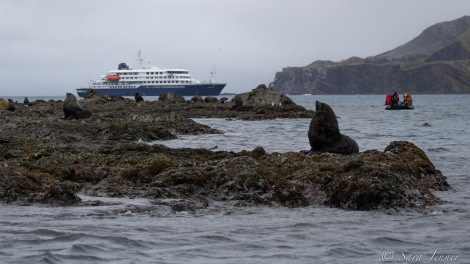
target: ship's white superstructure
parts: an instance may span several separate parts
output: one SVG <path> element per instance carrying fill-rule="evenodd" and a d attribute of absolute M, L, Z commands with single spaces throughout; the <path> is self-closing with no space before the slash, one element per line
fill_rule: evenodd
<path fill-rule="evenodd" d="M 77 89 L 78 95 L 83 97 L 92 89 L 101 94 L 114 95 L 132 95 L 137 92 L 143 95 L 148 95 L 157 96 L 162 93 L 171 92 L 185 96 L 188 95 L 218 95 L 225 85 L 222 83 L 217 84 L 214 79 L 215 75 L 215 70 L 212 74 L 210 82 L 204 83 L 192 78 L 187 69 L 183 68 L 169 68 L 163 69 L 156 67 L 141 67 L 137 69 L 132 69 L 125 63 L 120 63 L 117 70 L 111 70 L 106 75 L 102 75 L 100 79 L 92 82 L 89 87 Z M 138 61 L 140 65 L 142 61 L 139 53 Z"/>

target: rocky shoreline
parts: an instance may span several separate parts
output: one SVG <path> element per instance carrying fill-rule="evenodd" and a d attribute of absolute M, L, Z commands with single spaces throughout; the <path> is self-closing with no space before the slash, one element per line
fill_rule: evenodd
<path fill-rule="evenodd" d="M 91 117 L 80 119 L 64 118 L 63 101 L 35 101 L 22 104 L 16 103 L 13 111 L 2 107 L 0 133 L 0 200 L 4 203 L 24 205 L 36 203 L 45 203 L 55 205 L 81 205 L 80 194 L 99 197 L 140 197 L 152 199 L 157 203 L 172 198 L 175 202 L 171 205 L 174 211 L 191 211 L 210 206 L 215 201 L 241 206 L 261 205 L 294 207 L 305 206 L 327 206 L 357 210 L 370 210 L 396 208 L 420 208 L 442 202 L 432 191 L 445 191 L 451 188 L 440 171 L 436 169 L 423 151 L 410 142 L 391 142 L 383 151 L 371 150 L 347 155 L 328 153 L 309 155 L 302 151 L 283 153 L 266 153 L 262 147 L 239 152 L 215 151 L 204 149 L 172 149 L 160 144 L 148 144 L 153 141 L 174 139 L 180 134 L 223 133 L 189 119 L 200 117 L 234 118 L 246 120 L 281 118 L 311 118 L 314 112 L 297 105 L 287 97 L 261 85 L 249 93 L 236 95 L 232 100 L 194 97 L 190 100 L 170 94 L 161 96 L 161 100 L 149 102 L 122 98 L 91 95 L 81 101 L 79 106 L 92 112 Z"/>

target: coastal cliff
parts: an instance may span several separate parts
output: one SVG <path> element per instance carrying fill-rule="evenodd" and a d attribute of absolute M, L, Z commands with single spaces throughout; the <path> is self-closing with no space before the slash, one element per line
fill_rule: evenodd
<path fill-rule="evenodd" d="M 288 67 L 276 73 L 272 88 L 284 94 L 384 94 L 392 91 L 414 93 L 470 93 L 470 15 L 453 21 L 439 23 L 428 28 L 412 40 L 394 49 L 372 57 L 365 58 L 353 57 L 339 62 L 325 61 L 316 61 L 304 67 Z"/>

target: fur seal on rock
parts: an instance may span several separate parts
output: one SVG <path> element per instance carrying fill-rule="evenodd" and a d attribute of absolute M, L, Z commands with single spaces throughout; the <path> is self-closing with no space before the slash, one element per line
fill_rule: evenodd
<path fill-rule="evenodd" d="M 16 110 L 15 103 L 12 99 L 8 99 L 8 104 L 7 109 L 10 111 L 14 111 Z"/>
<path fill-rule="evenodd" d="M 74 95 L 70 93 L 66 93 L 66 98 L 63 103 L 63 110 L 65 115 L 65 119 L 69 119 L 67 118 L 69 117 L 77 119 L 81 119 L 90 117 L 93 113 L 91 111 L 86 109 L 82 109 L 79 104 L 78 101 Z"/>
<path fill-rule="evenodd" d="M 140 102 L 145 100 L 144 99 L 139 92 L 136 92 L 134 96 L 136 102 Z"/>
<path fill-rule="evenodd" d="M 340 133 L 337 118 L 330 106 L 317 100 L 315 104 L 316 108 L 316 111 L 310 123 L 308 134 L 309 141 L 311 148 L 309 154 L 325 152 L 328 152 L 344 154 L 349 154 L 359 152 L 359 148 L 356 142 L 349 137 Z"/>

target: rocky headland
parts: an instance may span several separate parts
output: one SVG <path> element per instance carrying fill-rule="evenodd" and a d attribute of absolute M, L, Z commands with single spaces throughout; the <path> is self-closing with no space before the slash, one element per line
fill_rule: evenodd
<path fill-rule="evenodd" d="M 211 97 L 206 98 L 194 97 L 190 100 L 172 94 L 162 95 L 158 101 L 133 100 L 120 97 L 111 97 L 92 94 L 79 101 L 77 107 L 93 113 L 87 117 L 69 115 L 65 118 L 64 109 L 65 101 L 39 101 L 16 103 L 14 110 L 7 110 L 7 103 L 1 108 L 0 131 L 0 200 L 5 203 L 25 205 L 35 203 L 45 203 L 55 205 L 82 205 L 80 195 L 100 197 L 141 197 L 151 199 L 157 203 L 169 203 L 174 211 L 192 211 L 210 206 L 216 201 L 237 206 L 249 206 L 258 205 L 296 207 L 303 206 L 327 206 L 358 210 L 369 210 L 393 208 L 420 208 L 441 202 L 434 192 L 450 189 L 445 177 L 434 166 L 423 151 L 410 142 L 392 142 L 383 150 L 371 150 L 345 155 L 325 152 L 307 155 L 305 151 L 282 153 L 266 153 L 262 147 L 239 152 L 215 151 L 204 149 L 172 149 L 163 145 L 165 140 L 171 140 L 181 134 L 224 133 L 195 122 L 189 118 L 203 117 L 236 118 L 247 120 L 279 118 L 305 118 L 308 123 L 315 113 L 297 105 L 287 97 L 261 85 L 249 93 L 237 95 L 230 100 Z"/>
<path fill-rule="evenodd" d="M 470 15 L 452 21 L 439 23 L 431 26 L 423 31 L 419 36 L 396 48 L 378 55 L 365 58 L 353 57 L 338 62 L 328 61 L 315 61 L 305 67 L 287 67 L 276 73 L 273 84 L 273 88 L 281 93 L 290 94 L 385 94 L 395 91 L 401 93 L 425 93 L 429 94 L 448 93 L 470 93 Z"/>

